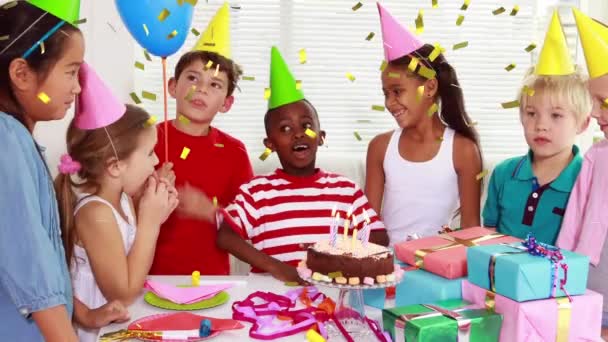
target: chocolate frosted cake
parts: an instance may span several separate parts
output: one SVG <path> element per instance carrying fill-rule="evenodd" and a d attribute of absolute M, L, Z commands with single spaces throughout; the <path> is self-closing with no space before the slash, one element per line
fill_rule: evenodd
<path fill-rule="evenodd" d="M 300 265 L 298 270 L 303 278 L 311 277 L 316 280 L 354 285 L 364 284 L 371 285 L 395 280 L 395 269 L 392 251 L 385 247 L 368 242 L 364 248 L 359 240 L 354 245 L 349 237 L 345 244 L 344 239 L 338 239 L 335 246 L 331 246 L 329 241 L 320 241 L 308 249 L 306 259 Z"/>

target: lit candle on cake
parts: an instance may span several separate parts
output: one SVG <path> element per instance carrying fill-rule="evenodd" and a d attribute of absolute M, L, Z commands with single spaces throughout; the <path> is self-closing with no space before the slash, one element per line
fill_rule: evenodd
<path fill-rule="evenodd" d="M 344 245 L 346 245 L 348 237 L 348 232 L 350 225 L 350 218 L 352 214 L 353 208 L 352 206 L 351 206 L 348 211 L 345 218 L 344 227 L 344 232 L 343 239 Z"/>
<path fill-rule="evenodd" d="M 371 221 L 365 209 L 363 209 L 364 222 L 363 223 L 364 226 L 362 230 L 364 231 L 363 235 L 361 239 L 363 244 L 363 247 L 366 247 L 369 240 L 370 232 L 370 228 L 369 224 Z"/>
<path fill-rule="evenodd" d="M 356 217 L 356 215 L 353 215 L 352 217 L 354 232 L 353 230 L 353 234 L 351 242 L 351 252 L 354 252 L 355 248 L 356 248 L 356 244 L 358 231 L 357 227 L 358 223 Z"/>
<path fill-rule="evenodd" d="M 335 247 L 337 238 L 338 230 L 338 223 L 340 219 L 340 213 L 337 213 L 335 216 L 335 223 L 332 223 L 332 226 L 330 232 L 330 245 L 333 247 Z"/>
<path fill-rule="evenodd" d="M 335 235 L 334 230 L 337 230 L 337 224 L 336 217 L 337 205 L 335 204 L 331 212 L 331 219 L 329 229 L 330 227 L 330 241 L 336 240 L 332 237 Z"/>

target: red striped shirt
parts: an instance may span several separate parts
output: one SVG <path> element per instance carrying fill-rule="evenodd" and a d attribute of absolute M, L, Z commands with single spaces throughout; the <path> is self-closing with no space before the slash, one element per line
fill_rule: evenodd
<path fill-rule="evenodd" d="M 235 200 L 226 209 L 237 225 L 234 229 L 246 240 L 250 240 L 255 248 L 277 259 L 294 266 L 305 256 L 305 245 L 329 238 L 329 228 L 332 221 L 331 214 L 335 207 L 340 214 L 339 228 L 339 239 L 343 237 L 345 217 L 351 206 L 354 219 L 351 219 L 349 236 L 356 227 L 360 232 L 363 227 L 364 218 L 363 211 L 366 211 L 370 219 L 371 231 L 385 228 L 362 191 L 354 182 L 342 176 L 317 170 L 314 175 L 307 177 L 290 176 L 278 168 L 274 173 L 253 178 L 250 182 L 241 186 Z M 251 272 L 263 272 L 255 268 Z"/>

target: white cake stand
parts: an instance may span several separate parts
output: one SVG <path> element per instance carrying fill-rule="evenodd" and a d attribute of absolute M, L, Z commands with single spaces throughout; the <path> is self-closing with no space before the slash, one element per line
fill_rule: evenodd
<path fill-rule="evenodd" d="M 319 286 L 339 289 L 339 293 L 338 300 L 336 304 L 335 315 L 345 329 L 356 342 L 375 341 L 379 341 L 365 320 L 365 308 L 363 294 L 363 290 L 386 288 L 395 286 L 403 279 L 403 273 L 399 278 L 392 282 L 376 283 L 373 285 L 357 285 L 339 284 L 332 282 L 318 281 L 311 278 L 305 278 L 304 280 L 312 284 Z M 346 341 L 342 334 L 334 322 L 327 324 L 327 330 L 328 336 L 331 341 Z"/>

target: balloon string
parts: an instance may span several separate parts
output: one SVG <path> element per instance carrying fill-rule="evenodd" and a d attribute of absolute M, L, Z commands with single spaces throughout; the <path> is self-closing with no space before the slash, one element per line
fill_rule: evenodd
<path fill-rule="evenodd" d="M 163 86 L 164 108 L 164 156 L 165 162 L 169 162 L 168 153 L 168 110 L 167 87 L 167 73 L 166 75 L 167 66 L 166 57 L 163 57 L 162 60 L 163 82 Z"/>

